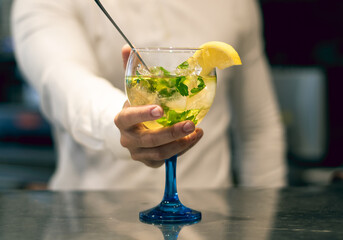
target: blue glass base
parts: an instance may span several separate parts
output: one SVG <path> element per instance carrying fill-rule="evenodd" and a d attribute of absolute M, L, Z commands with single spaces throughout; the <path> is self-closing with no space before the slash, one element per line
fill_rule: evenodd
<path fill-rule="evenodd" d="M 179 201 L 178 194 L 176 188 L 176 165 L 177 155 L 165 160 L 166 172 L 166 179 L 165 190 L 164 194 L 163 199 L 160 204 L 153 208 L 140 212 L 139 216 L 141 221 L 145 223 L 156 224 L 190 224 L 198 222 L 201 220 L 201 212 L 186 207 Z"/>
<path fill-rule="evenodd" d="M 185 207 L 182 203 L 178 201 L 174 202 L 166 201 L 162 201 L 160 204 L 153 208 L 140 212 L 139 217 L 141 221 L 145 223 L 156 224 L 181 224 L 179 223 L 187 224 L 199 222 L 201 219 L 201 212 Z"/>

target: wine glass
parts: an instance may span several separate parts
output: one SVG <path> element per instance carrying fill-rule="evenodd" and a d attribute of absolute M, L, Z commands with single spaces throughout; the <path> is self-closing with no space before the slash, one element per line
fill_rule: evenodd
<path fill-rule="evenodd" d="M 217 81 L 215 69 L 205 75 L 202 74 L 200 65 L 198 64 L 194 54 L 197 52 L 197 57 L 202 49 L 193 48 L 133 48 L 128 59 L 125 76 L 126 93 L 131 106 L 155 104 L 159 105 L 164 109 L 164 114 L 159 120 L 144 122 L 145 126 L 150 129 L 156 129 L 170 126 L 178 122 L 189 120 L 194 122 L 194 124 L 199 124 L 211 107 L 215 94 Z M 176 184 L 176 165 L 177 155 L 165 160 L 166 176 L 164 196 L 160 204 L 153 208 L 140 212 L 139 216 L 141 221 L 147 223 L 159 224 L 170 223 L 194 223 L 201 220 L 201 212 L 188 208 L 181 203 L 178 196 Z M 145 64 L 140 60 L 143 59 Z"/>

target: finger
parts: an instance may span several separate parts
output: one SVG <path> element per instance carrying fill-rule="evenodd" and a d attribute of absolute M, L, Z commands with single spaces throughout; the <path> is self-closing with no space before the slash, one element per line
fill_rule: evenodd
<path fill-rule="evenodd" d="M 146 165 L 146 166 L 154 168 L 158 168 L 162 166 L 165 162 L 165 159 L 161 160 L 154 160 L 148 159 L 150 160 L 138 160 L 140 161 Z M 203 130 L 199 128 L 198 128 L 194 131 L 198 134 L 197 135 L 195 142 L 191 143 L 190 146 L 181 152 L 176 155 L 180 156 L 186 152 L 190 149 L 202 138 L 203 134 Z"/>
<path fill-rule="evenodd" d="M 125 44 L 122 48 L 122 56 L 124 69 L 126 69 L 127 62 L 130 54 L 131 48 L 128 44 Z"/>
<path fill-rule="evenodd" d="M 123 106 L 123 110 L 125 108 L 127 108 L 131 106 L 128 100 L 126 100 Z"/>
<path fill-rule="evenodd" d="M 142 162 L 147 166 L 153 168 L 158 168 L 162 166 L 165 162 L 165 160 L 155 161 L 151 160 L 147 160 L 145 161 L 140 161 Z"/>
<path fill-rule="evenodd" d="M 194 131 L 194 132 L 182 138 L 167 144 L 158 147 L 152 148 L 140 148 L 135 151 L 132 151 L 131 154 L 132 159 L 144 162 L 149 161 L 160 161 L 166 159 L 167 159 L 188 149 L 199 139 L 202 133 L 202 131 Z"/>
<path fill-rule="evenodd" d="M 203 130 L 198 128 L 198 129 L 195 130 L 200 132 L 197 133 L 197 138 L 195 142 L 194 142 L 189 146 L 190 147 L 186 149 L 178 154 L 178 156 L 180 156 L 187 152 L 189 150 L 195 145 L 199 142 L 203 135 Z"/>
<path fill-rule="evenodd" d="M 114 121 L 116 125 L 119 129 L 128 129 L 134 126 L 139 123 L 143 123 L 142 122 L 155 120 L 163 116 L 163 110 L 160 106 L 156 105 L 143 105 L 145 106 L 130 107 L 124 108 L 120 113 L 116 115 Z"/>
<path fill-rule="evenodd" d="M 161 146 L 177 140 L 186 136 L 190 134 L 195 131 L 195 124 L 191 121 L 185 121 L 176 124 L 172 126 L 155 130 L 143 129 L 145 130 L 141 131 L 137 128 L 130 132 L 122 133 L 125 135 L 123 141 L 126 140 L 123 144 L 127 147 L 134 147 L 149 148 Z M 138 130 L 137 132 L 134 130 Z"/>

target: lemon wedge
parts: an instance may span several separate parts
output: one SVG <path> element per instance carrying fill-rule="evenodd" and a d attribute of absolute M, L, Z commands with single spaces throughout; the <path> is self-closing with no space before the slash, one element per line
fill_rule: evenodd
<path fill-rule="evenodd" d="M 223 42 L 216 41 L 212 41 L 204 44 L 200 46 L 200 50 L 196 52 L 193 56 L 193 61 L 197 62 L 202 68 L 201 75 L 208 75 L 212 70 L 214 68 L 224 69 L 234 65 L 241 65 L 242 63 L 240 58 L 238 54 L 234 48 L 230 45 Z"/>

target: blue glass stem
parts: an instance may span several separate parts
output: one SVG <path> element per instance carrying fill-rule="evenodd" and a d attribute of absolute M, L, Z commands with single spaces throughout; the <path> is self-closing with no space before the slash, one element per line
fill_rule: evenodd
<path fill-rule="evenodd" d="M 160 204 L 153 208 L 140 212 L 139 216 L 141 221 L 146 223 L 161 224 L 178 224 L 182 223 L 187 224 L 199 222 L 201 219 L 201 212 L 194 210 L 184 206 L 179 200 L 176 184 L 176 167 L 177 155 L 165 160 L 166 175 L 165 188 L 163 199 Z"/>
<path fill-rule="evenodd" d="M 174 156 L 170 158 L 165 160 L 166 177 L 165 184 L 165 189 L 164 196 L 162 201 L 173 202 L 179 202 L 179 199 L 177 191 L 176 178 L 176 167 L 177 155 L 174 155 Z"/>

